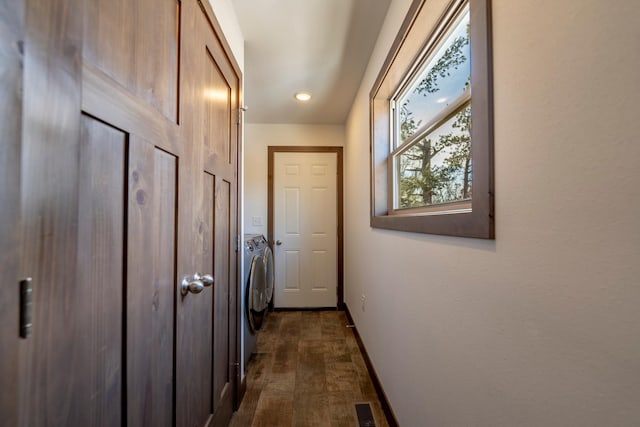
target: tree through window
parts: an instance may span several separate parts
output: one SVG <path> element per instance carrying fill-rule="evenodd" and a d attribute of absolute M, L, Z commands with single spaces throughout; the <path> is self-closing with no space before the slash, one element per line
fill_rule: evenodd
<path fill-rule="evenodd" d="M 449 27 L 441 41 L 425 59 L 421 72 L 407 84 L 405 89 L 392 103 L 398 107 L 395 123 L 399 123 L 392 155 L 395 160 L 395 209 L 419 207 L 471 199 L 472 178 L 471 169 L 471 113 L 470 96 L 471 78 L 469 20 L 469 12 L 467 4 Z"/>

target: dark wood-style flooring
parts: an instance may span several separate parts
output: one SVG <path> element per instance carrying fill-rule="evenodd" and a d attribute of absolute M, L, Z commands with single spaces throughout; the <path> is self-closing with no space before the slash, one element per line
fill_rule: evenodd
<path fill-rule="evenodd" d="M 271 312 L 258 336 L 256 353 L 249 364 L 246 378 L 247 390 L 239 410 L 231 420 L 231 427 L 258 426 L 278 427 L 283 426 L 337 426 L 358 426 L 355 408 L 355 403 L 370 403 L 377 427 L 388 426 L 363 358 L 351 328 L 347 328 L 348 323 L 344 312 L 338 311 Z"/>

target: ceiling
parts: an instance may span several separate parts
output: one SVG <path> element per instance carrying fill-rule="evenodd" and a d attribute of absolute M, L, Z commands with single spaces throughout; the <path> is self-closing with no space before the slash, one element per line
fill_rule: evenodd
<path fill-rule="evenodd" d="M 248 110 L 244 116 L 247 123 L 340 124 L 344 123 L 355 96 L 389 5 L 390 0 L 232 0 L 245 41 L 244 99 Z M 311 93 L 312 99 L 304 104 L 293 97 L 298 92 Z"/>

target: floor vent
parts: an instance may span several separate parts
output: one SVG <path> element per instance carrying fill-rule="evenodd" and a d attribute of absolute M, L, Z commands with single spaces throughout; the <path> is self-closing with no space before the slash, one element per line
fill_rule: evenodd
<path fill-rule="evenodd" d="M 358 420 L 359 424 L 359 427 L 375 427 L 375 423 L 370 404 L 365 403 L 363 404 L 356 404 L 355 407 Z"/>

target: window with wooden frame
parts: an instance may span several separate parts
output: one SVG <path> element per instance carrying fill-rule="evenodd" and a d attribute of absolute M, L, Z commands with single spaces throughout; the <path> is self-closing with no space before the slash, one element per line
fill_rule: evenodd
<path fill-rule="evenodd" d="M 372 178 L 371 227 L 426 233 L 479 238 L 494 238 L 493 191 L 493 134 L 492 113 L 490 11 L 489 0 L 414 0 L 371 92 L 371 166 Z"/>

